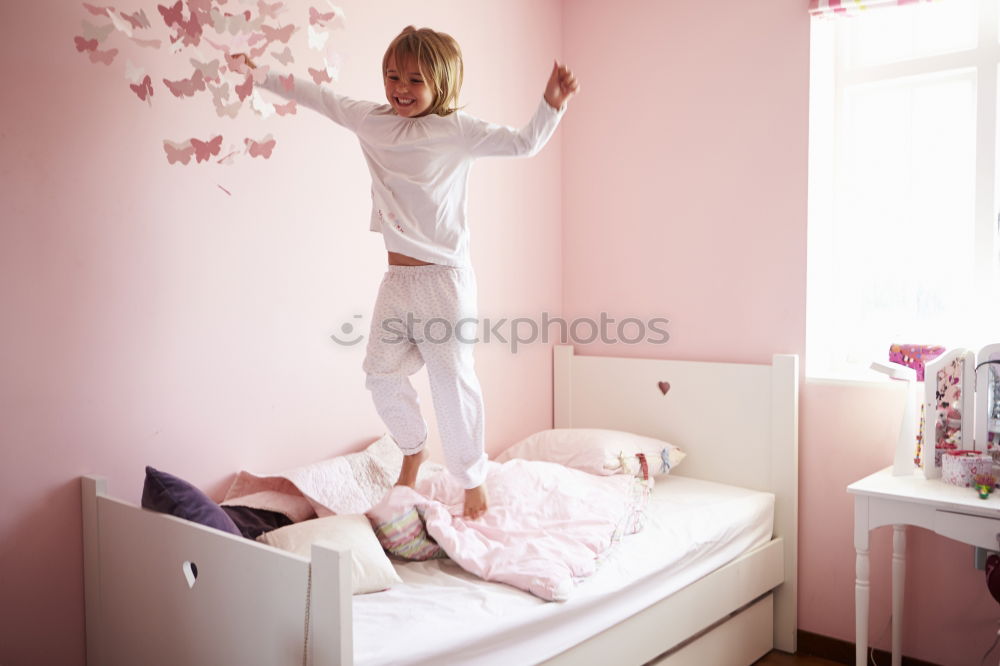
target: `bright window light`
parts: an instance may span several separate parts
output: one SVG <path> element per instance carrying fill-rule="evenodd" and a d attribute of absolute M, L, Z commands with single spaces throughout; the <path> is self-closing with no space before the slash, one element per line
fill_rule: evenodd
<path fill-rule="evenodd" d="M 886 360 L 891 343 L 921 343 L 971 347 L 1000 341 L 998 322 L 995 180 L 998 42 L 996 17 L 998 0 L 951 0 L 868 12 L 860 17 L 813 21 L 810 106 L 810 187 L 806 373 L 813 377 L 867 378 L 871 360 Z M 980 32 L 989 37 L 979 48 Z"/>

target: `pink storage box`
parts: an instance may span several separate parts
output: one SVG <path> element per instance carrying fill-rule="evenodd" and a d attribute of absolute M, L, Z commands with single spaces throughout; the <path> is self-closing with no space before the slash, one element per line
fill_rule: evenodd
<path fill-rule="evenodd" d="M 962 487 L 973 487 L 975 483 L 975 476 L 982 474 L 992 474 L 993 468 L 993 461 L 992 456 L 984 452 L 967 450 L 957 450 L 953 451 L 945 451 L 942 456 L 942 480 L 946 483 Z"/>

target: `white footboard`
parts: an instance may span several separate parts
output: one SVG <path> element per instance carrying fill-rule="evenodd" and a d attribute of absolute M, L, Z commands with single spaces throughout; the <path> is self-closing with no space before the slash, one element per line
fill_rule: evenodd
<path fill-rule="evenodd" d="M 293 554 L 168 515 L 152 512 L 107 496 L 107 481 L 99 476 L 82 477 L 87 653 L 90 666 L 113 666 L 197 664 L 259 666 L 310 664 L 317 666 L 351 665 L 352 657 L 350 554 L 314 546 L 311 562 Z M 307 616 L 311 626 L 307 636 Z"/>

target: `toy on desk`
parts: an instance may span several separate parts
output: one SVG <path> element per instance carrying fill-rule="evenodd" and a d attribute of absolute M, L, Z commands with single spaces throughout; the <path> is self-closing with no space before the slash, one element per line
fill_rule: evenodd
<path fill-rule="evenodd" d="M 974 478 L 975 486 L 981 499 L 987 499 L 996 487 L 996 477 L 991 473 L 987 474 L 979 474 Z"/>
<path fill-rule="evenodd" d="M 890 348 L 889 361 L 914 369 L 917 381 L 924 381 L 924 373 L 926 363 L 941 355 L 945 350 L 944 346 L 932 345 L 892 344 Z"/>

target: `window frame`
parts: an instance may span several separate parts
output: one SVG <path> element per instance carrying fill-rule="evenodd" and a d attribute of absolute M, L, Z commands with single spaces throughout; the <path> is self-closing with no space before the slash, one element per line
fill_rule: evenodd
<path fill-rule="evenodd" d="M 1000 309 L 997 249 L 1000 217 L 997 213 L 1000 186 L 997 182 L 998 141 L 1000 74 L 1000 0 L 978 0 L 977 40 L 973 48 L 881 64 L 849 67 L 847 25 L 854 18 L 812 19 L 810 64 L 809 183 L 805 376 L 815 379 L 875 380 L 876 375 L 860 365 L 849 369 L 843 359 L 835 360 L 830 339 L 816 332 L 830 325 L 835 313 L 831 277 L 836 259 L 826 247 L 833 231 L 838 189 L 843 189 L 838 161 L 843 148 L 845 89 L 961 70 L 975 71 L 975 108 L 974 263 L 973 293 L 987 295 L 987 302 Z M 978 337 L 960 344 L 973 348 L 1000 340 L 1000 330 L 994 328 L 998 318 L 984 307 L 970 314 L 970 324 Z M 921 342 L 936 343 L 947 341 L 898 340 L 905 343 Z M 989 330 L 995 330 L 997 339 L 987 339 Z M 897 11 L 891 8 L 876 11 Z"/>

